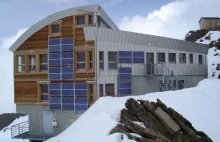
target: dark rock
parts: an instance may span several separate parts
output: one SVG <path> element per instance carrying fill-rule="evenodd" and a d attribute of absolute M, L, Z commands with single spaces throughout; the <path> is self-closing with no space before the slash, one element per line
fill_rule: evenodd
<path fill-rule="evenodd" d="M 220 54 L 216 53 L 212 56 L 220 56 L 218 55 Z"/>

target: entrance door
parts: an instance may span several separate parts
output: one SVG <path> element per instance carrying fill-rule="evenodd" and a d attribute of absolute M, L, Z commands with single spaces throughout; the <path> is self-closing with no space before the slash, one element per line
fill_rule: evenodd
<path fill-rule="evenodd" d="M 146 73 L 149 74 L 154 74 L 154 67 L 153 69 L 154 61 L 154 53 L 146 53 L 146 63 L 147 67 L 146 65 L 147 70 Z"/>
<path fill-rule="evenodd" d="M 53 128 L 52 124 L 53 118 L 53 113 L 51 112 L 43 112 L 43 130 L 44 134 L 53 134 Z"/>

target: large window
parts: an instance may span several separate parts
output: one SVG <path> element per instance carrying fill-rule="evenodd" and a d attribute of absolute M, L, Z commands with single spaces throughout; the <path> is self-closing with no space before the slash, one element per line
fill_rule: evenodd
<path fill-rule="evenodd" d="M 20 55 L 18 56 L 17 57 L 18 65 L 17 72 L 21 73 L 19 72 L 25 72 L 25 55 Z"/>
<path fill-rule="evenodd" d="M 117 69 L 117 52 L 108 52 L 108 69 Z"/>
<path fill-rule="evenodd" d="M 85 70 L 86 68 L 86 54 L 85 53 L 87 52 L 78 52 L 76 53 L 77 57 L 77 70 Z"/>
<path fill-rule="evenodd" d="M 104 96 L 103 88 L 103 84 L 99 84 L 99 95 L 100 97 Z"/>
<path fill-rule="evenodd" d="M 89 51 L 89 70 L 93 70 L 94 69 L 93 58 L 93 51 Z"/>
<path fill-rule="evenodd" d="M 48 63 L 47 54 L 40 54 L 40 71 L 47 71 L 48 69 Z"/>
<path fill-rule="evenodd" d="M 104 52 L 103 51 L 99 51 L 99 68 L 102 70 L 104 70 Z"/>
<path fill-rule="evenodd" d="M 105 84 L 105 88 L 106 96 L 114 96 L 114 84 Z"/>
<path fill-rule="evenodd" d="M 203 60 L 202 55 L 197 56 L 199 57 L 199 64 L 203 64 Z"/>
<path fill-rule="evenodd" d="M 48 100 L 48 84 L 41 84 L 40 87 L 40 100 L 43 102 L 47 102 Z"/>
<path fill-rule="evenodd" d="M 179 63 L 186 63 L 186 54 L 184 53 L 179 53 Z"/>
<path fill-rule="evenodd" d="M 169 62 L 172 63 L 176 63 L 176 53 L 169 53 Z"/>
<path fill-rule="evenodd" d="M 76 24 L 79 25 L 85 25 L 85 16 L 80 16 L 76 17 Z"/>
<path fill-rule="evenodd" d="M 32 72 L 36 71 L 36 55 L 31 55 L 27 56 L 29 57 L 29 71 Z"/>
<path fill-rule="evenodd" d="M 193 54 L 189 54 L 189 63 L 192 64 L 193 64 Z"/>
<path fill-rule="evenodd" d="M 165 53 L 158 53 L 158 57 L 157 58 L 159 63 L 165 63 Z"/>

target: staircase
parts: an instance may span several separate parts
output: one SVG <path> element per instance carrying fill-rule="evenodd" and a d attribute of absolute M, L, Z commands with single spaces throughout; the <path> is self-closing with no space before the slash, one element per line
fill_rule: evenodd
<path fill-rule="evenodd" d="M 157 84 L 159 88 L 160 91 L 178 90 L 179 90 L 184 88 L 184 84 L 179 80 L 178 75 L 174 75 L 173 71 L 170 70 L 165 64 L 161 63 L 154 64 L 148 63 L 145 67 L 145 72 L 146 76 L 151 76 Z"/>

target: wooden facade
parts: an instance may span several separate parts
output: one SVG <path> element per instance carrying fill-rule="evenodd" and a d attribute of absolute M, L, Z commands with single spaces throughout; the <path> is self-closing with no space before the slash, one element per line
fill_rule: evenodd
<path fill-rule="evenodd" d="M 75 71 L 74 72 L 74 80 L 62 81 L 52 81 L 58 83 L 63 83 L 68 82 L 75 83 L 82 82 L 84 83 L 88 81 L 95 81 L 95 49 L 94 47 L 96 42 L 92 41 L 85 41 L 85 38 L 83 28 L 85 26 L 94 26 L 89 24 L 89 14 L 85 14 L 83 15 L 79 15 L 67 17 L 54 22 L 46 26 L 35 33 L 22 44 L 14 53 L 14 76 L 15 98 L 15 104 L 46 104 L 42 102 L 41 103 L 39 98 L 40 92 L 40 84 L 44 84 L 49 82 L 48 79 L 48 71 L 41 71 L 40 68 L 41 65 L 40 60 L 42 54 L 48 54 L 48 40 L 56 38 L 74 38 L 74 66 L 77 66 L 77 52 L 84 52 L 86 56 L 85 63 L 85 70 L 78 70 L 74 67 Z M 29 71 L 30 69 L 29 65 L 31 64 L 29 59 L 32 54 L 36 59 L 36 70 L 33 72 Z M 95 92 L 95 83 L 93 82 L 88 84 L 89 89 L 88 94 L 88 98 L 94 97 Z M 18 57 L 23 55 L 24 59 L 24 70 L 21 72 L 18 71 Z M 58 24 L 60 25 L 60 34 L 55 35 L 51 34 L 51 25 Z M 77 16 L 85 16 L 85 25 L 81 26 L 77 26 L 76 19 Z M 90 87 L 93 86 L 93 89 Z"/>

